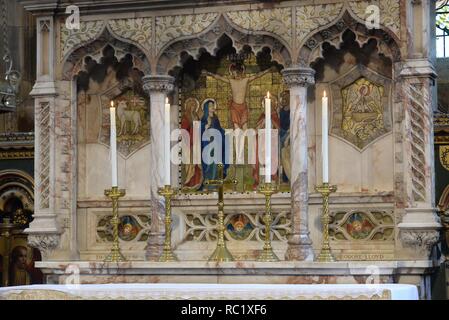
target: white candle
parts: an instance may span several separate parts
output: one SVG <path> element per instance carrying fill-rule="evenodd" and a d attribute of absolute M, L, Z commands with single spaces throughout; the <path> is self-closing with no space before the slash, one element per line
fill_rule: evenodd
<path fill-rule="evenodd" d="M 329 169 L 328 165 L 329 161 L 328 148 L 328 98 L 325 90 L 322 99 L 322 157 L 323 183 L 328 183 L 329 181 Z"/>
<path fill-rule="evenodd" d="M 163 182 L 164 180 L 164 185 L 171 185 L 170 172 L 170 106 L 168 97 L 167 97 L 165 102 L 164 115 L 164 175 Z"/>
<path fill-rule="evenodd" d="M 111 100 L 110 115 L 110 137 L 111 159 L 111 169 L 112 183 L 112 187 L 116 187 L 118 186 L 117 177 L 117 150 L 116 129 L 116 110 L 114 106 L 114 102 L 112 101 Z"/>
<path fill-rule="evenodd" d="M 269 92 L 267 92 L 267 95 L 265 99 L 265 182 L 267 183 L 271 183 L 271 101 Z"/>

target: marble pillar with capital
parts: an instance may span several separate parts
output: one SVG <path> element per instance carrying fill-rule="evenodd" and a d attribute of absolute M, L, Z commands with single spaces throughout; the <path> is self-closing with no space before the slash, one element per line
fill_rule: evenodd
<path fill-rule="evenodd" d="M 435 188 L 433 130 L 433 116 L 435 100 L 433 93 L 436 76 L 436 72 L 432 63 L 425 59 L 409 59 L 397 65 L 398 73 L 397 110 L 401 110 L 401 117 L 397 116 L 398 140 L 398 148 L 396 182 L 399 187 L 396 191 L 396 211 L 403 213 L 398 227 L 399 232 L 397 247 L 403 246 L 397 253 L 398 257 L 413 257 L 418 260 L 427 260 L 431 254 L 433 246 L 438 243 L 440 235 L 439 231 L 441 227 L 440 218 L 436 215 L 435 200 Z"/>
<path fill-rule="evenodd" d="M 143 78 L 143 88 L 150 98 L 151 152 L 150 159 L 151 166 L 150 177 L 151 218 L 152 224 L 151 232 L 150 232 L 146 249 L 146 256 L 147 260 L 158 260 L 161 252 L 163 243 L 165 230 L 163 221 L 164 213 L 164 203 L 163 199 L 158 193 L 158 188 L 163 187 L 164 161 L 164 142 L 162 133 L 164 128 L 164 108 L 166 97 L 174 88 L 174 78 L 167 75 L 148 75 Z"/>
<path fill-rule="evenodd" d="M 308 68 L 287 68 L 282 71 L 284 82 L 289 88 L 290 92 L 290 119 L 291 175 L 291 205 L 292 232 L 288 242 L 288 247 L 285 255 L 286 260 L 313 260 L 314 257 L 308 224 L 308 143 L 307 120 L 307 87 L 315 82 L 314 76 L 315 70 Z"/>

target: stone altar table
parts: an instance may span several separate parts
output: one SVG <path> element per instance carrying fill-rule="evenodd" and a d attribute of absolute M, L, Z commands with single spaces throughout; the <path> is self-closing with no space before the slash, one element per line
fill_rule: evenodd
<path fill-rule="evenodd" d="M 105 284 L 101 285 L 38 285 L 18 287 L 0 288 L 0 300 L 33 300 L 37 299 L 78 300 L 108 299 L 119 300 L 203 300 L 249 300 L 253 299 L 262 300 L 304 300 L 308 299 L 321 300 L 418 300 L 418 292 L 416 286 L 410 285 L 394 284 L 372 285 L 329 285 L 325 284 L 307 285 L 273 285 L 239 284 Z"/>

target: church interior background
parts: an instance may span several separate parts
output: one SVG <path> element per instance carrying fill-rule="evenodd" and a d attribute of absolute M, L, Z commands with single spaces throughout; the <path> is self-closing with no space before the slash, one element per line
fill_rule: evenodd
<path fill-rule="evenodd" d="M 376 266 L 380 283 L 416 284 L 421 299 L 444 299 L 448 298 L 449 174 L 449 56 L 449 1 L 368 0 L 338 1 L 251 1 L 247 0 L 193 1 L 119 1 L 3 1 L 1 57 L 10 50 L 14 68 L 21 74 L 15 109 L 0 109 L 0 272 L 3 286 L 46 283 L 61 284 L 70 276 L 66 269 L 76 263 L 81 283 L 242 283 L 295 284 L 348 284 L 367 283 L 369 266 Z M 271 243 L 279 262 L 255 262 L 264 244 L 265 197 L 257 192 L 262 180 L 258 173 L 258 165 L 226 164 L 224 174 L 238 183 L 225 186 L 224 238 L 235 262 L 207 262 L 217 243 L 217 195 L 204 182 L 218 177 L 215 169 L 205 164 L 171 164 L 171 185 L 180 190 L 172 199 L 172 247 L 180 262 L 157 262 L 165 244 L 164 203 L 157 189 L 164 184 L 163 131 L 165 97 L 169 97 L 171 128 L 182 128 L 192 134 L 194 120 L 222 132 L 233 127 L 264 128 L 263 100 L 268 90 L 272 95 L 272 126 L 279 130 L 277 172 L 272 178 L 279 191 L 272 196 Z M 115 240 L 110 199 L 104 193 L 110 186 L 110 100 L 117 104 L 118 185 L 127 192 L 120 200 L 118 239 L 125 261 L 117 268 L 103 263 Z M 337 262 L 317 263 L 323 236 L 321 194 L 314 188 L 322 183 L 322 97 L 325 90 L 329 97 L 329 180 L 338 190 L 329 196 L 329 244 Z M 246 113 L 231 113 L 237 106 L 228 76 L 238 72 L 249 79 L 243 90 Z M 365 26 L 367 7 L 373 4 L 380 8 L 379 24 L 375 29 Z M 77 5 L 80 11 L 79 27 L 71 29 L 66 22 L 68 5 Z M 7 64 L 3 62 L 1 80 L 6 76 Z"/>

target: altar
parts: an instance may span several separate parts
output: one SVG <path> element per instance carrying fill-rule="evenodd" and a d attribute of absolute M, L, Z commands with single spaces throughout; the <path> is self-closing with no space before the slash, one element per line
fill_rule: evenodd
<path fill-rule="evenodd" d="M 25 231 L 29 245 L 42 253 L 42 260 L 32 262 L 44 275 L 45 283 L 64 296 L 87 297 L 108 287 L 83 286 L 117 283 L 134 295 L 143 282 L 156 293 L 178 283 L 199 284 L 197 288 L 227 290 L 225 284 L 251 284 L 256 291 L 264 285 L 284 285 L 276 296 L 303 297 L 344 297 L 345 287 L 352 297 L 399 298 L 399 289 L 414 285 L 407 297 L 429 299 L 431 275 L 436 266 L 440 221 L 435 210 L 432 118 L 434 99 L 435 70 L 427 55 L 428 35 L 416 30 L 426 22 L 413 23 L 399 0 L 376 1 L 382 13 L 377 26 L 367 26 L 365 16 L 372 1 L 287 1 L 280 3 L 222 0 L 212 6 L 206 2 L 174 1 L 166 8 L 154 1 L 131 3 L 104 0 L 101 6 L 79 3 L 82 13 L 77 28 L 65 22 L 66 15 L 51 3 L 34 0 L 26 1 L 26 8 L 37 15 L 37 79 L 31 94 L 35 101 L 35 172 L 34 219 Z M 429 12 L 423 1 L 405 5 L 417 15 Z M 74 293 L 60 289 L 63 284 L 79 284 L 85 291 Z M 368 285 L 377 283 L 382 290 L 374 290 Z"/>
<path fill-rule="evenodd" d="M 191 284 L 120 284 L 92 285 L 39 285 L 16 287 L 0 288 L 0 300 L 280 300 L 401 300 L 418 300 L 417 287 L 410 285 L 389 284 L 385 285 L 275 285 L 251 284 Z"/>

